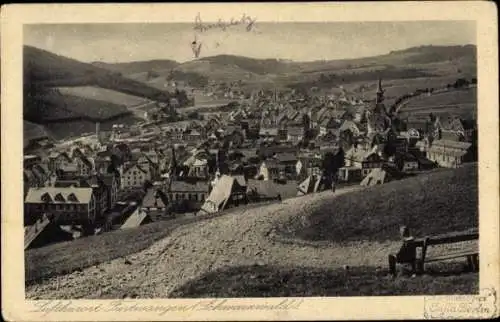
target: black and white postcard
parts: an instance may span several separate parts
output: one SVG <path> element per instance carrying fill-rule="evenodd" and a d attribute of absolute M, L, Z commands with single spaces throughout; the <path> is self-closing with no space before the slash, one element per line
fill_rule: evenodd
<path fill-rule="evenodd" d="M 264 320 L 493 318 L 499 315 L 498 55 L 496 6 L 489 2 L 429 2 L 330 3 L 82 4 L 8 5 L 2 8 L 2 289 L 2 313 L 6 320 L 38 321 L 171 320 Z"/>

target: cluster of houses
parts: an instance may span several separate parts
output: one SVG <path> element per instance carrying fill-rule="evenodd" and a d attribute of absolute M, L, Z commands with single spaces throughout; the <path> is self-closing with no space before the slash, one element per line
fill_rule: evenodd
<path fill-rule="evenodd" d="M 452 117 L 447 118 L 430 116 L 428 120 L 397 122 L 397 115 L 391 115 L 384 106 L 384 93 L 380 80 L 375 102 L 368 102 L 335 98 L 320 100 L 294 93 L 260 92 L 249 102 L 243 103 L 226 113 L 207 113 L 203 119 L 166 123 L 144 123 L 129 127 L 113 127 L 112 134 L 107 136 L 96 133 L 96 140 L 87 142 L 82 140 L 66 146 L 53 146 L 45 140 L 32 141 L 25 149 L 24 164 L 24 180 L 25 224 L 31 225 L 44 217 L 65 225 L 80 225 L 91 229 L 116 212 L 115 208 L 124 202 L 135 202 L 139 211 L 133 225 L 181 212 L 213 213 L 256 200 L 290 197 L 330 189 L 340 182 L 368 185 L 385 183 L 406 173 L 437 166 L 454 167 L 477 158 L 475 151 L 477 144 L 475 123 Z"/>

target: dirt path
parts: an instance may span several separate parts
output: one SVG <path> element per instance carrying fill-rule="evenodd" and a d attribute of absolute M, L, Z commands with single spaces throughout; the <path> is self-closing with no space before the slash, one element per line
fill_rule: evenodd
<path fill-rule="evenodd" d="M 122 298 L 127 297 L 150 298 L 167 297 L 172 290 L 190 280 L 210 271 L 225 267 L 256 264 L 261 265 L 267 264 L 324 267 L 347 265 L 361 265 L 380 266 L 385 265 L 387 253 L 398 246 L 392 243 L 354 243 L 339 247 L 284 243 L 275 238 L 274 229 L 278 223 L 301 215 L 323 199 L 332 198 L 331 191 L 289 199 L 280 204 L 274 204 L 247 210 L 236 210 L 231 214 L 180 228 L 169 237 L 160 241 L 142 252 L 95 266 L 28 287 L 26 291 L 26 298 L 33 299 Z M 361 188 L 357 186 L 337 190 L 337 195 Z"/>

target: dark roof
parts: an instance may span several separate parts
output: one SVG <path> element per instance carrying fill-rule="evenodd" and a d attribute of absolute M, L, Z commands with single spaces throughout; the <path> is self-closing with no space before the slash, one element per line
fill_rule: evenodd
<path fill-rule="evenodd" d="M 142 203 L 142 207 L 147 208 L 164 208 L 168 203 L 168 199 L 167 197 L 161 190 L 152 188 L 153 189 L 148 189 L 145 196 L 144 197 Z"/>
<path fill-rule="evenodd" d="M 410 153 L 406 152 L 397 152 L 395 157 L 405 161 L 416 161 L 418 160 L 416 156 Z"/>
<path fill-rule="evenodd" d="M 174 180 L 175 181 L 171 181 L 169 187 L 169 191 L 174 192 L 180 191 L 185 192 L 208 192 L 209 184 L 208 182 L 204 181 L 198 181 L 190 182 Z"/>
<path fill-rule="evenodd" d="M 259 195 L 269 197 L 275 197 L 279 194 L 279 190 L 277 189 L 277 185 L 271 180 L 257 180 L 249 179 L 247 185 L 247 192 L 256 191 Z"/>
<path fill-rule="evenodd" d="M 66 188 L 69 187 L 80 187 L 81 185 L 81 184 L 80 180 L 60 180 L 58 178 L 54 184 L 54 187 Z"/>
<path fill-rule="evenodd" d="M 277 153 L 274 158 L 279 162 L 290 162 L 297 161 L 298 159 L 296 155 L 292 153 L 288 153 L 284 152 L 286 153 Z"/>
<path fill-rule="evenodd" d="M 146 171 L 141 167 L 137 164 L 135 163 L 131 163 L 133 164 L 129 164 L 125 169 L 124 167 L 123 173 L 125 173 L 129 170 L 134 167 L 137 167 L 141 172 L 146 173 L 148 172 Z"/>

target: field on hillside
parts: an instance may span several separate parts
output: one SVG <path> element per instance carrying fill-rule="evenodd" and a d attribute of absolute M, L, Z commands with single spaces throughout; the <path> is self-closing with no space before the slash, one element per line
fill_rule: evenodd
<path fill-rule="evenodd" d="M 50 114 L 43 119 L 61 119 L 81 116 L 92 119 L 105 121 L 107 119 L 131 112 L 124 106 L 104 101 L 70 95 L 59 95 L 61 96 L 51 95 L 44 98 L 44 100 L 48 106 L 52 107 Z M 51 112 L 60 110 L 60 114 Z"/>
<path fill-rule="evenodd" d="M 428 77 L 408 79 L 382 79 L 382 85 L 385 92 L 384 93 L 385 98 L 390 99 L 396 99 L 404 95 L 412 93 L 419 89 L 434 88 L 434 89 L 445 88 L 447 84 L 451 84 L 456 81 L 457 77 L 453 76 L 446 76 L 444 77 L 434 77 L 428 78 Z M 361 95 L 368 99 L 372 99 L 375 97 L 377 89 L 377 81 L 373 82 L 363 82 L 347 84 L 343 87 L 346 91 L 351 92 L 357 95 Z"/>
<path fill-rule="evenodd" d="M 86 99 L 92 99 L 129 107 L 144 104 L 151 100 L 141 97 L 129 95 L 112 90 L 110 90 L 93 86 L 83 86 L 81 87 L 60 87 L 56 88 L 63 94 L 79 97 Z"/>
<path fill-rule="evenodd" d="M 466 230 L 471 228 L 478 227 L 478 172 L 477 164 L 468 164 L 461 168 L 454 170 L 444 170 L 398 181 L 390 182 L 381 186 L 370 187 L 364 190 L 343 195 L 322 204 L 300 220 L 296 218 L 280 227 L 281 231 L 287 236 L 309 241 L 344 243 L 351 241 L 363 240 L 376 241 L 399 240 L 398 230 L 400 225 L 408 225 L 415 236 L 421 236 Z"/>
<path fill-rule="evenodd" d="M 429 95 L 431 96 L 423 95 L 419 96 L 410 100 L 401 110 L 402 116 L 409 115 L 415 116 L 422 115 L 427 115 L 431 112 L 437 114 L 451 113 L 462 116 L 470 116 L 477 112 L 477 88 L 469 88 L 471 89 L 449 90 L 451 91 Z"/>
<path fill-rule="evenodd" d="M 64 139 L 64 138 L 80 136 L 83 133 L 95 133 L 96 124 L 93 122 L 85 120 L 75 120 L 73 121 L 66 121 L 50 123 L 43 125 L 48 131 L 53 134 L 56 139 Z M 112 124 L 119 124 L 130 125 L 135 124 L 142 120 L 130 114 L 124 114 L 126 115 L 121 115 L 106 121 L 100 121 L 100 129 L 103 131 L 108 131 L 112 130 Z"/>
<path fill-rule="evenodd" d="M 411 100 L 406 107 L 406 109 L 410 109 L 423 107 L 430 106 L 438 106 L 457 105 L 464 104 L 477 103 L 477 88 L 469 88 L 471 89 L 456 90 L 452 90 L 448 92 L 441 93 L 428 96 L 424 95 Z"/>

